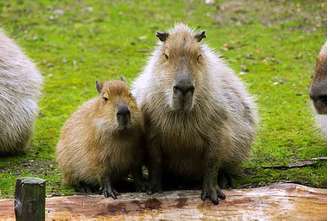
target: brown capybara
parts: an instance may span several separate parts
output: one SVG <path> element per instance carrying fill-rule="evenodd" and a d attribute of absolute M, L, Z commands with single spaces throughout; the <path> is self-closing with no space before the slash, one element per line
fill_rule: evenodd
<path fill-rule="evenodd" d="M 310 88 L 310 97 L 311 99 L 316 112 L 315 115 L 317 122 L 318 123 L 323 134 L 326 135 L 326 131 L 327 125 L 326 121 L 327 109 L 327 43 L 325 43 L 322 47 L 318 57 L 317 60 L 315 70 Z"/>
<path fill-rule="evenodd" d="M 107 81 L 102 84 L 97 82 L 96 86 L 99 96 L 83 104 L 66 122 L 61 132 L 61 136 L 56 151 L 58 164 L 64 175 L 64 183 L 82 188 L 87 188 L 91 186 L 101 186 L 105 197 L 117 198 L 117 191 L 113 189 L 112 183 L 118 181 L 130 172 L 134 177 L 137 186 L 141 186 L 142 178 L 141 172 L 142 154 L 141 144 L 143 135 L 143 120 L 141 112 L 138 109 L 134 98 L 131 94 L 127 85 L 124 81 L 117 80 Z"/>
<path fill-rule="evenodd" d="M 258 119 L 256 106 L 253 100 L 240 80 L 221 58 L 203 43 L 202 39 L 206 37 L 204 32 L 196 33 L 184 24 L 179 24 L 169 32 L 158 32 L 157 36 L 160 41 L 144 70 L 134 83 L 132 91 L 136 98 L 139 108 L 143 111 L 145 122 L 147 146 L 149 161 L 151 192 L 161 191 L 162 185 L 162 176 L 163 172 L 187 177 L 202 178 L 203 185 L 201 197 L 204 201 L 207 197 L 215 204 L 225 197 L 218 184 L 219 171 L 227 176 L 237 171 L 241 162 L 246 159 L 256 132 L 256 126 Z"/>

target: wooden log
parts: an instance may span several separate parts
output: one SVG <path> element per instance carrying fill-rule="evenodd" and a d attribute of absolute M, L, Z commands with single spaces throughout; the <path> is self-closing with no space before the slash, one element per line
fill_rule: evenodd
<path fill-rule="evenodd" d="M 318 189 L 295 184 L 287 183 L 289 184 L 274 184 L 270 186 L 258 188 L 225 190 L 226 200 L 222 201 L 216 206 L 207 201 L 204 202 L 200 200 L 200 191 L 173 191 L 151 196 L 139 193 L 128 193 L 120 195 L 117 200 L 106 198 L 100 195 L 84 195 L 47 198 L 46 209 L 46 220 L 53 220 L 57 221 L 66 220 L 172 220 L 280 220 L 326 220 L 327 216 L 326 189 Z M 12 206 L 12 200 L 0 200 L 0 220 L 6 220 L 10 221 L 14 220 L 14 216 Z"/>
<path fill-rule="evenodd" d="M 27 177 L 25 178 L 21 178 L 16 180 L 14 207 L 16 219 L 18 221 L 45 221 L 45 180 L 37 178 L 31 178 Z"/>

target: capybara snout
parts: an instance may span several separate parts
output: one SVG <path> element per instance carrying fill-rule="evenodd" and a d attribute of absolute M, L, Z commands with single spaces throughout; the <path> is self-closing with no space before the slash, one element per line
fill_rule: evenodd
<path fill-rule="evenodd" d="M 312 100 L 314 106 L 318 113 L 319 114 L 326 114 L 327 112 L 327 95 L 326 91 L 327 85 L 326 81 L 321 81 L 321 82 L 314 86 L 312 86 L 310 93 L 310 97 Z"/>
<path fill-rule="evenodd" d="M 187 73 L 182 73 L 177 75 L 173 88 L 173 109 L 178 110 L 186 111 L 190 111 L 192 109 L 193 103 L 193 96 L 195 88 L 191 75 Z"/>
<path fill-rule="evenodd" d="M 130 122 L 130 111 L 129 106 L 123 103 L 119 103 L 117 106 L 117 113 L 116 113 L 118 125 L 119 125 L 119 128 L 123 129 L 127 128 Z"/>

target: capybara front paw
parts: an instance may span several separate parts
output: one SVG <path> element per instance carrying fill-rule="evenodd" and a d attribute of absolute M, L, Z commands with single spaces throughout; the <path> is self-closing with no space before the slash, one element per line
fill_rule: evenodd
<path fill-rule="evenodd" d="M 117 199 L 117 197 L 119 194 L 117 191 L 110 186 L 106 185 L 107 186 L 103 187 L 102 194 L 103 192 L 104 197 L 109 198 L 107 197 L 112 197 L 113 199 Z"/>
<path fill-rule="evenodd" d="M 201 198 L 204 202 L 207 198 L 211 200 L 213 204 L 217 205 L 219 203 L 219 199 L 224 200 L 226 197 L 222 190 L 220 189 L 218 185 L 205 185 L 202 190 L 201 197 Z"/>

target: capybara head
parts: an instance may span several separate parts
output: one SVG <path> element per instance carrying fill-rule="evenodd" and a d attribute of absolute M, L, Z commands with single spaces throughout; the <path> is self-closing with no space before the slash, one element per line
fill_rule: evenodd
<path fill-rule="evenodd" d="M 99 104 L 100 104 L 98 113 L 100 112 L 102 116 L 110 122 L 114 130 L 122 131 L 127 130 L 133 127 L 137 123 L 141 115 L 137 108 L 136 102 L 134 98 L 130 92 L 128 86 L 123 79 L 121 80 L 106 81 L 103 83 L 96 82 L 96 87 L 99 94 Z"/>
<path fill-rule="evenodd" d="M 327 114 L 327 47 L 326 42 L 325 44 L 322 48 L 318 57 L 317 60 L 315 71 L 310 89 L 310 97 L 316 110 L 318 114 Z"/>
<path fill-rule="evenodd" d="M 199 87 L 201 87 L 203 78 L 202 71 L 204 69 L 205 61 L 200 41 L 206 37 L 205 32 L 195 33 L 184 24 L 178 24 L 171 32 L 157 32 L 156 35 L 162 43 L 160 49 L 161 54 L 157 62 L 157 67 L 159 71 L 162 86 L 166 89 L 165 93 L 167 96 L 167 100 L 170 108 L 175 111 L 183 111 L 187 112 L 191 111 L 194 105 Z"/>

